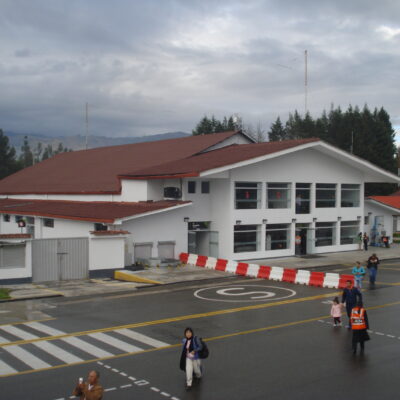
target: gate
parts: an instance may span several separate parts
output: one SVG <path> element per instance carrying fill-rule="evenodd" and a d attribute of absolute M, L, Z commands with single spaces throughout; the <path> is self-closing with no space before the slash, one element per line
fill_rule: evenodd
<path fill-rule="evenodd" d="M 15 267 L 25 268 L 25 243 L 0 243 L 0 268 L 17 268 Z"/>
<path fill-rule="evenodd" d="M 84 279 L 88 277 L 88 238 L 65 238 L 61 239 L 40 239 L 32 240 L 32 278 L 33 282 L 57 281 L 62 280 Z"/>

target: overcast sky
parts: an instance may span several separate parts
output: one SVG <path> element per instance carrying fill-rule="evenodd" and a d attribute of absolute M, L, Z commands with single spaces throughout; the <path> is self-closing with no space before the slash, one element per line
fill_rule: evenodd
<path fill-rule="evenodd" d="M 137 136 L 174 131 L 190 131 L 204 114 L 214 114 L 218 118 L 238 112 L 246 123 L 256 124 L 260 121 L 266 130 L 278 115 L 285 121 L 289 113 L 298 110 L 304 113 L 304 50 L 308 49 L 309 81 L 308 110 L 316 116 L 333 104 L 347 108 L 348 104 L 363 106 L 366 102 L 371 108 L 383 106 L 389 113 L 396 128 L 400 129 L 400 0 L 283 0 L 279 1 L 245 0 L 241 1 L 207 0 L 1 0 L 0 25 L 0 127 L 7 132 L 55 134 L 85 134 L 85 103 L 89 102 L 91 134 L 111 136 Z"/>

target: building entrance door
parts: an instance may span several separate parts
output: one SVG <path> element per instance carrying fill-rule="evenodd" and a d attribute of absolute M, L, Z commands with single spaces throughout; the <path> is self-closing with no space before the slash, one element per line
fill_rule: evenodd
<path fill-rule="evenodd" d="M 295 254 L 296 256 L 300 256 L 308 254 L 308 250 L 309 230 L 309 224 L 305 224 L 303 223 L 301 224 L 296 224 L 295 235 Z"/>
<path fill-rule="evenodd" d="M 218 232 L 202 229 L 188 230 L 188 252 L 192 254 L 196 254 L 200 255 L 209 256 L 217 258 L 218 256 Z"/>

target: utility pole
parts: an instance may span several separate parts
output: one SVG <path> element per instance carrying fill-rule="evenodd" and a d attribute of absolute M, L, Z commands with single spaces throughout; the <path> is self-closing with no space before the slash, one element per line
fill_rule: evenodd
<path fill-rule="evenodd" d="M 86 101 L 86 130 L 85 147 L 86 151 L 88 148 L 88 142 L 89 128 L 88 111 L 88 104 Z"/>
<path fill-rule="evenodd" d="M 305 69 L 304 83 L 305 87 L 305 100 L 304 98 L 305 104 L 305 115 L 307 114 L 308 110 L 308 54 L 306 49 L 304 53 Z"/>

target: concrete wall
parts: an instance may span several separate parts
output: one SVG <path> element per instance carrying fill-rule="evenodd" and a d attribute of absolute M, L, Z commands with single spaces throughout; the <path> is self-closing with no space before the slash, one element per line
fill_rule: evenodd
<path fill-rule="evenodd" d="M 93 271 L 105 269 L 122 269 L 125 265 L 125 236 L 120 235 L 116 236 L 105 236 L 97 237 L 91 234 L 89 242 L 89 270 Z"/>

